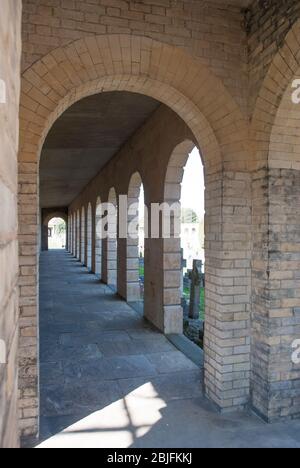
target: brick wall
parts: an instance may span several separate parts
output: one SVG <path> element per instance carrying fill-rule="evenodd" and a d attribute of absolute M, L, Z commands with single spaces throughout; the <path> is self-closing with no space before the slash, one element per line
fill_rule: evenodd
<path fill-rule="evenodd" d="M 81 38 L 93 35 L 123 33 L 144 36 L 185 49 L 198 60 L 212 69 L 216 76 L 220 77 L 242 108 L 246 109 L 247 68 L 246 55 L 246 35 L 243 26 L 243 17 L 239 7 L 221 3 L 217 1 L 191 0 L 80 0 L 23 0 L 23 71 L 52 50 Z"/>
<path fill-rule="evenodd" d="M 294 340 L 298 340 L 300 336 L 300 283 L 299 278 L 300 256 L 300 226 L 299 222 L 300 212 L 299 204 L 300 196 L 300 172 L 286 169 L 271 169 L 261 171 L 260 175 L 256 180 L 256 193 L 260 193 L 255 202 L 257 218 L 256 223 L 261 226 L 261 232 L 257 234 L 254 246 L 255 253 L 253 263 L 254 270 L 253 289 L 255 293 L 253 307 L 253 406 L 269 421 L 273 421 L 282 417 L 300 417 L 299 391 L 300 375 L 299 365 L 293 362 L 292 357 Z M 268 191 L 268 198 L 264 195 Z"/>
<path fill-rule="evenodd" d="M 245 13 L 245 27 L 248 33 L 249 75 L 249 81 L 250 85 L 249 92 L 249 102 L 250 114 L 253 111 L 257 97 L 263 81 L 273 59 L 280 48 L 288 32 L 296 21 L 300 18 L 300 4 L 298 0 L 266 0 L 262 2 L 254 0 L 251 6 Z M 261 7 L 261 2 L 265 5 Z"/>
<path fill-rule="evenodd" d="M 2 80 L 2 91 L 0 99 L 0 139 L 1 143 L 0 154 L 0 281 L 0 360 L 0 447 L 16 447 L 18 443 L 18 425 L 17 394 L 18 390 L 17 361 L 18 331 L 18 291 L 17 287 L 18 273 L 17 218 L 17 161 L 18 139 L 18 113 L 20 85 L 20 65 L 21 43 L 20 35 L 21 31 L 21 0 L 1 0 L 0 29 L 0 80 Z M 6 99 L 3 99 L 4 85 L 6 89 Z M 6 364 L 1 361 L 5 356 Z"/>
<path fill-rule="evenodd" d="M 271 384 L 276 396 L 279 386 L 286 387 L 280 397 L 283 402 L 286 389 L 290 384 L 289 403 L 296 404 L 292 378 L 280 378 L 275 385 L 272 372 L 272 345 L 277 346 L 277 335 L 285 319 L 294 320 L 293 326 L 296 331 L 297 307 L 293 307 L 293 316 L 270 321 L 273 307 L 270 274 L 271 257 L 270 234 L 276 221 L 270 210 L 277 195 L 271 189 L 268 163 L 271 115 L 275 108 L 266 91 L 259 115 L 264 134 L 257 132 L 257 141 L 249 142 L 249 129 L 235 104 L 251 115 L 264 78 L 287 32 L 299 17 L 299 1 L 265 0 L 266 9 L 256 0 L 244 16 L 237 7 L 231 7 L 225 2 L 197 0 L 146 0 L 140 1 L 118 0 L 24 0 L 23 29 L 23 71 L 27 70 L 24 80 L 21 116 L 23 146 L 20 158 L 20 173 L 21 309 L 23 321 L 21 344 L 21 398 L 23 435 L 36 434 L 38 413 L 37 390 L 37 283 L 38 167 L 40 143 L 49 126 L 70 103 L 86 94 L 80 85 L 85 83 L 87 92 L 100 92 L 102 86 L 90 85 L 91 77 L 102 79 L 103 71 L 114 74 L 119 70 L 133 71 L 134 77 L 124 87 L 119 75 L 112 86 L 109 79 L 103 81 L 103 88 L 109 91 L 117 88 L 146 93 L 145 77 L 152 76 L 159 84 L 154 96 L 174 108 L 189 124 L 202 148 L 211 154 L 206 163 L 206 175 L 209 182 L 209 203 L 213 203 L 211 220 L 207 224 L 207 252 L 214 252 L 211 264 L 208 301 L 207 384 L 211 396 L 222 408 L 243 405 L 249 392 L 249 313 L 252 305 L 253 355 L 253 403 L 267 418 L 272 416 L 270 397 Z M 253 148 L 264 155 L 260 170 L 253 174 L 252 203 L 253 242 L 252 247 L 252 288 L 253 304 L 250 305 L 250 220 L 251 208 L 250 171 L 253 160 Z M 127 188 L 116 180 L 116 173 L 121 170 L 125 184 L 137 168 L 134 160 L 130 159 L 127 166 L 129 176 L 124 178 L 124 164 L 112 165 L 102 183 L 104 188 L 108 179 L 122 194 Z M 179 118 L 173 129 L 171 119 L 166 119 L 164 134 L 164 150 L 169 156 L 176 143 L 174 136 L 186 136 Z M 82 200 L 96 202 L 97 188 L 92 183 L 72 208 L 77 214 L 76 222 L 78 235 L 75 243 L 79 255 L 80 249 L 80 217 Z M 275 145 L 272 155 L 274 169 L 295 167 L 282 165 L 289 151 L 283 146 Z M 153 313 L 162 307 L 162 294 L 148 290 L 152 301 L 151 319 L 163 329 L 160 318 Z M 161 292 L 162 267 L 155 263 L 149 270 L 153 278 L 153 289 Z M 285 49 L 275 74 L 280 84 L 286 72 L 285 63 L 293 60 Z M 59 49 L 42 62 L 37 62 L 53 49 L 96 34 L 103 37 L 98 41 L 80 41 L 65 49 Z M 148 251 L 162 257 L 163 243 L 148 244 Z M 286 206 L 288 186 L 294 179 L 289 177 L 281 194 L 282 204 Z M 163 197 L 161 182 L 150 195 L 159 202 Z M 166 160 L 151 161 L 144 176 L 153 178 L 153 167 Z M 161 40 L 163 47 L 152 41 L 135 40 L 126 34 Z M 148 145 L 142 140 L 136 147 L 138 157 Z M 188 97 L 194 106 L 189 112 L 182 98 Z M 181 48 L 194 61 L 182 61 Z M 210 70 L 222 80 L 217 82 L 206 71 Z M 164 44 L 173 44 L 179 48 L 171 52 Z M 274 413 L 284 415 L 281 402 Z M 78 80 L 72 81 L 73 70 L 78 71 Z M 280 283 L 285 295 L 291 292 Z M 294 152 L 294 162 L 298 164 L 300 160 Z M 295 273 L 288 281 L 298 281 Z M 197 71 L 199 64 L 209 67 Z M 107 34 L 113 34 L 106 45 Z M 162 88 L 165 82 L 173 88 Z M 147 85 L 153 91 L 153 81 Z M 182 95 L 173 93 L 176 87 Z M 282 240 L 286 234 L 282 225 Z M 276 137 L 288 136 L 279 132 Z M 103 188 L 103 202 L 107 194 Z M 290 258 L 297 259 L 297 251 Z M 170 136 L 165 129 L 172 128 Z M 193 112 L 201 109 L 202 115 Z M 211 127 L 205 125 L 205 118 Z"/>

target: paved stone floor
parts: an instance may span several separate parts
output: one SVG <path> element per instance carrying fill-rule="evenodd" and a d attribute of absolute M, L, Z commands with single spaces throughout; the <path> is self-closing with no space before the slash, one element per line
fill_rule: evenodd
<path fill-rule="evenodd" d="M 38 447 L 106 447 L 110 448 L 133 447 L 171 448 L 214 447 L 300 447 L 300 421 L 268 425 L 252 414 L 244 413 L 220 415 L 204 397 L 202 390 L 202 371 L 175 347 L 161 334 L 150 327 L 139 314 L 118 298 L 92 274 L 70 255 L 63 251 L 50 251 L 41 255 L 40 289 L 40 373 L 41 395 L 41 441 Z"/>

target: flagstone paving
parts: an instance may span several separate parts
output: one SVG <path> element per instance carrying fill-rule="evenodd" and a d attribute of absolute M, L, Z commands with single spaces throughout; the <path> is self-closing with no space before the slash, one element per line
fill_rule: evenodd
<path fill-rule="evenodd" d="M 249 412 L 226 415 L 219 414 L 203 395 L 203 370 L 175 348 L 167 338 L 152 327 L 135 311 L 69 254 L 63 251 L 42 252 L 40 263 L 40 394 L 41 398 L 40 447 L 139 447 L 168 448 L 217 447 L 300 447 L 300 421 L 268 425 Z"/>

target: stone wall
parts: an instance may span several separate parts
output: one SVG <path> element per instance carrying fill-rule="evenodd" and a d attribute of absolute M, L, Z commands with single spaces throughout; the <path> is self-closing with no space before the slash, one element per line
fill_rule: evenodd
<path fill-rule="evenodd" d="M 18 271 L 17 216 L 17 162 L 18 140 L 18 114 L 20 87 L 21 25 L 21 0 L 1 0 L 0 27 L 0 78 L 1 82 L 0 109 L 0 209 L 1 216 L 0 223 L 0 447 L 18 447 L 18 411 L 17 406 L 18 384 L 17 368 L 18 324 L 19 315 L 18 304 Z M 25 407 L 22 411 L 26 411 Z"/>

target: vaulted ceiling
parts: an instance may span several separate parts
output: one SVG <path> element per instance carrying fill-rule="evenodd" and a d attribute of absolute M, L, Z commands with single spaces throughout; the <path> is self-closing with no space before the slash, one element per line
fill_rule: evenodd
<path fill-rule="evenodd" d="M 83 99 L 69 108 L 56 122 L 47 136 L 42 152 L 40 170 L 40 195 L 42 208 L 68 206 L 87 184 L 100 171 L 125 143 L 145 122 L 160 105 L 156 100 L 139 94 L 124 92 L 114 92 L 112 93 L 103 93 Z"/>

